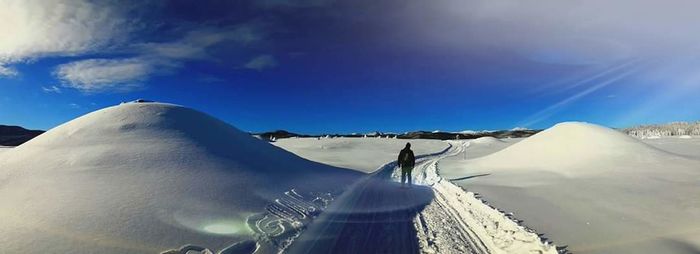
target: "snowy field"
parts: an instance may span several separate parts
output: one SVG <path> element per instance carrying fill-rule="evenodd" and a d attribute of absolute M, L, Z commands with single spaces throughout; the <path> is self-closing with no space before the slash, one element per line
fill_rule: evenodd
<path fill-rule="evenodd" d="M 700 158 L 700 138 L 678 138 L 674 137 L 640 140 L 603 127 L 582 123 L 564 123 L 528 139 L 503 139 L 483 138 L 475 140 L 451 142 L 454 147 L 466 148 L 443 157 L 435 164 L 440 175 L 469 191 L 475 192 L 496 207 L 512 213 L 526 225 L 559 245 L 568 245 L 568 250 L 574 253 L 698 253 L 700 247 L 700 200 L 700 161 L 693 158 Z M 292 144 L 298 142 L 290 138 L 281 146 L 316 161 L 352 168 L 372 168 L 365 162 L 344 154 L 358 154 L 352 149 L 364 146 L 357 143 L 335 151 L 336 156 L 326 157 L 324 149 L 308 149 L 321 146 L 314 140 L 306 140 L 301 144 Z M 376 153 L 367 153 L 362 156 L 374 160 L 395 160 L 391 154 L 373 157 Z M 383 146 L 375 143 L 388 140 L 376 140 L 371 147 Z M 362 143 L 362 138 L 346 141 Z M 411 141 L 417 149 L 419 141 Z M 413 174 L 417 179 L 424 176 Z"/>
<path fill-rule="evenodd" d="M 2 146 L 0 146 L 0 156 L 2 156 L 2 154 L 10 150 L 11 148 L 12 150 L 12 147 Z"/>
<path fill-rule="evenodd" d="M 643 142 L 663 150 L 680 155 L 686 156 L 694 158 L 700 159 L 700 136 L 690 137 L 692 136 L 681 136 L 679 137 L 664 137 L 653 139 L 642 139 Z"/>
<path fill-rule="evenodd" d="M 482 194 L 484 198 L 497 207 L 512 212 L 528 226 L 560 245 L 569 245 L 569 250 L 575 253 L 698 253 L 700 249 L 700 184 L 700 161 L 687 158 L 700 158 L 700 144 L 697 139 L 666 138 L 645 140 L 635 139 L 606 128 L 582 123 L 564 123 L 515 144 L 498 143 L 480 144 L 472 141 L 466 151 L 467 161 L 463 154 L 442 160 L 439 165 L 441 176 L 452 179 L 463 179 L 453 181 L 468 190 Z"/>
<path fill-rule="evenodd" d="M 318 140 L 315 138 L 292 138 L 290 139 L 281 139 L 273 144 L 310 160 L 339 167 L 354 169 L 364 172 L 371 172 L 376 170 L 381 166 L 386 163 L 396 159 L 400 150 L 404 148 L 406 142 L 411 142 L 415 154 L 424 154 L 438 152 L 448 147 L 447 143 L 437 140 L 409 140 L 382 138 L 323 138 Z"/>
<path fill-rule="evenodd" d="M 16 148 L 0 147 L 0 253 L 213 253 L 255 253 L 469 253 L 484 254 L 517 253 L 555 253 L 564 249 L 576 253 L 700 253 L 700 138 L 666 138 L 639 140 L 607 128 L 585 123 L 563 123 L 525 139 L 484 138 L 462 141 L 410 140 L 373 138 L 283 139 L 271 145 L 205 114 L 176 105 L 157 103 L 128 103 L 90 113 L 55 128 Z M 399 188 L 396 156 L 408 140 L 418 157 L 413 176 L 416 186 L 409 189 Z"/>
<path fill-rule="evenodd" d="M 557 253 L 556 246 L 542 242 L 536 233 L 518 224 L 516 219 L 489 206 L 472 193 L 468 193 L 437 175 L 438 161 L 458 155 L 464 147 L 459 143 L 430 140 L 406 140 L 350 138 L 333 140 L 290 139 L 280 145 L 294 152 L 303 151 L 311 160 L 365 170 L 378 167 L 367 164 L 368 160 L 386 164 L 345 192 L 300 238 L 290 249 L 291 253 L 471 253 L 481 254 L 510 253 Z M 410 141 L 419 158 L 412 177 L 418 185 L 409 190 L 398 188 L 399 171 L 395 162 L 396 156 L 406 141 Z M 319 143 L 326 145 L 336 143 L 341 144 L 334 152 L 336 156 L 324 156 L 325 151 Z M 368 153 L 356 150 L 369 148 L 377 151 Z M 432 146 L 443 150 L 434 150 L 427 154 L 426 149 Z M 487 138 L 482 138 L 478 142 L 492 142 Z"/>

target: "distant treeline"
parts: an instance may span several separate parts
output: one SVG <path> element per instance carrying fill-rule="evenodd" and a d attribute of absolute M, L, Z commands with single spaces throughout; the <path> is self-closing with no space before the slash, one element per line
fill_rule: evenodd
<path fill-rule="evenodd" d="M 675 122 L 664 124 L 646 125 L 642 125 L 634 127 L 623 129 L 622 131 L 628 135 L 637 137 L 642 138 L 657 137 L 676 136 L 682 136 L 686 135 L 695 136 L 700 136 L 700 120 L 695 122 Z"/>
<path fill-rule="evenodd" d="M 498 138 L 515 138 L 528 137 L 537 133 L 542 130 L 517 129 L 517 130 L 485 131 L 465 133 L 457 132 L 439 132 L 419 131 L 407 132 L 402 134 L 392 133 L 386 133 L 376 132 L 365 134 L 329 134 L 313 135 L 299 134 L 281 130 L 269 132 L 259 133 L 252 134 L 264 140 L 273 141 L 283 138 L 301 137 L 314 138 L 334 138 L 341 137 L 364 138 L 386 138 L 409 139 L 433 139 L 446 140 L 469 139 L 474 139 L 488 136 Z"/>

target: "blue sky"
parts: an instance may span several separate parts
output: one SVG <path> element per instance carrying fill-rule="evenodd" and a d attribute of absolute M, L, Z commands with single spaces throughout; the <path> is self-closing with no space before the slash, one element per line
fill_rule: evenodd
<path fill-rule="evenodd" d="M 137 98 L 175 103 L 201 110 L 250 132 L 284 129 L 305 133 L 429 130 L 508 129 L 515 127 L 545 128 L 562 121 L 586 121 L 618 128 L 643 123 L 700 120 L 700 60 L 698 56 L 700 41 L 698 3 L 684 0 L 658 1 L 566 1 L 544 0 L 538 2 L 473 0 L 395 1 L 268 0 L 258 1 L 22 1 L 2 0 L 0 31 L 0 123 L 46 130 L 86 113 Z"/>

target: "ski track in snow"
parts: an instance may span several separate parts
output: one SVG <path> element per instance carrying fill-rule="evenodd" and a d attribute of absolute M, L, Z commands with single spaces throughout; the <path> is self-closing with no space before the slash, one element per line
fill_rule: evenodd
<path fill-rule="evenodd" d="M 414 187 L 407 189 L 399 188 L 400 170 L 395 161 L 386 164 L 365 179 L 355 184 L 330 205 L 288 249 L 289 253 L 463 253 L 483 254 L 522 253 L 554 254 L 567 252 L 564 247 L 560 249 L 547 242 L 543 242 L 535 232 L 519 224 L 512 213 L 507 214 L 489 205 L 480 199 L 477 193 L 467 192 L 438 175 L 438 163 L 441 159 L 461 153 L 465 147 L 460 143 L 450 143 L 449 147 L 438 153 L 417 156 L 417 162 L 413 172 Z"/>
<path fill-rule="evenodd" d="M 246 241 L 227 248 L 217 253 L 399 253 L 492 254 L 515 253 L 551 254 L 567 253 L 565 247 L 559 248 L 543 240 L 532 230 L 520 225 L 513 215 L 499 210 L 480 199 L 478 194 L 466 191 L 438 175 L 438 163 L 441 159 L 462 153 L 469 143 L 450 143 L 449 147 L 440 152 L 418 156 L 413 173 L 413 182 L 417 185 L 409 189 L 399 189 L 400 169 L 395 161 L 386 164 L 365 179 L 355 184 L 336 200 L 331 193 L 311 193 L 302 196 L 295 189 L 286 192 L 267 207 L 265 212 L 248 217 L 248 225 L 254 231 L 257 241 Z M 178 250 L 163 253 L 185 253 L 189 250 L 201 253 L 214 253 L 210 250 L 195 246 L 187 245 Z M 400 208 L 401 203 L 408 204 Z"/>
<path fill-rule="evenodd" d="M 474 253 L 478 254 L 495 253 L 552 253 L 565 252 L 566 250 L 542 241 L 535 232 L 519 224 L 511 213 L 506 214 L 491 206 L 479 198 L 477 193 L 467 192 L 438 175 L 438 162 L 444 158 L 460 154 L 466 147 L 459 143 L 452 143 L 449 149 L 443 153 L 427 157 L 419 162 L 413 172 L 414 184 L 431 186 L 435 194 L 435 198 L 422 210 L 414 220 L 414 225 L 417 230 L 420 249 L 420 253 Z M 383 170 L 393 170 L 392 177 L 395 181 L 400 179 L 400 169 L 396 168 Z"/>

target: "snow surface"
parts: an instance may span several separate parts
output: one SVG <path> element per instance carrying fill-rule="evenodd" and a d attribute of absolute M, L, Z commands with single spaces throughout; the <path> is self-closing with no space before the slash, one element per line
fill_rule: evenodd
<path fill-rule="evenodd" d="M 156 253 L 188 244 L 196 244 L 214 250 L 249 250 L 253 246 L 266 252 L 275 252 L 286 247 L 315 216 L 328 205 L 341 190 L 362 176 L 357 172 L 311 162 L 257 139 L 225 123 L 202 113 L 176 105 L 156 103 L 127 103 L 91 113 L 57 127 L 22 145 L 4 152 L 0 160 L 0 253 Z"/>
<path fill-rule="evenodd" d="M 8 151 L 10 151 L 10 149 L 14 148 L 12 147 L 4 146 L 0 146 L 0 156 L 4 153 Z"/>
<path fill-rule="evenodd" d="M 488 147 L 475 143 L 469 144 L 466 150 L 467 155 L 475 149 L 498 151 L 475 159 L 465 160 L 458 155 L 442 160 L 439 165 L 439 173 L 462 187 L 479 193 L 494 206 L 512 212 L 527 225 L 560 245 L 569 245 L 568 250 L 574 253 L 698 253 L 700 249 L 700 202 L 698 195 L 700 191 L 700 161 L 661 150 L 683 144 L 684 148 L 676 148 L 668 150 L 693 150 L 682 153 L 687 155 L 698 154 L 698 144 L 687 144 L 694 139 L 675 139 L 676 143 L 657 143 L 668 139 L 647 140 L 651 145 L 613 130 L 592 124 L 574 122 L 560 124 L 507 147 Z"/>
<path fill-rule="evenodd" d="M 481 254 L 492 253 L 557 253 L 557 247 L 544 242 L 533 232 L 519 225 L 513 217 L 502 213 L 483 202 L 473 193 L 468 193 L 437 175 L 437 164 L 442 158 L 460 153 L 461 146 L 451 146 L 439 153 L 417 156 L 417 163 L 413 175 L 415 181 L 419 185 L 406 189 L 398 185 L 399 171 L 395 161 L 387 164 L 365 179 L 354 185 L 334 202 L 289 249 L 291 253 L 475 253 Z"/>
<path fill-rule="evenodd" d="M 326 152 L 320 144 L 328 144 L 329 140 L 303 139 L 290 139 L 282 146 L 294 152 L 302 152 L 311 159 L 352 168 L 367 168 L 367 161 L 391 161 L 365 179 L 357 183 L 336 200 L 301 236 L 290 248 L 291 253 L 557 253 L 556 246 L 543 243 L 537 234 L 519 225 L 514 217 L 497 210 L 482 201 L 474 193 L 466 192 L 437 175 L 439 161 L 462 154 L 463 146 L 458 142 L 451 145 L 447 142 L 430 140 L 411 140 L 413 150 L 419 157 L 413 173 L 414 182 L 421 185 L 408 190 L 399 188 L 397 183 L 399 176 L 394 159 L 405 141 L 366 139 L 357 138 L 338 142 L 345 145 L 334 151 L 337 155 L 332 157 L 323 156 Z M 494 143 L 492 147 L 504 147 L 520 139 L 510 139 L 502 141 L 483 138 L 484 143 Z M 424 149 L 432 146 L 444 148 L 443 152 L 425 155 Z M 380 150 L 368 153 L 363 150 L 372 148 Z"/>
<path fill-rule="evenodd" d="M 471 140 L 465 140 L 459 143 L 455 143 L 455 145 L 461 145 L 470 148 L 468 149 L 462 149 L 461 154 L 450 157 L 444 158 L 443 157 L 442 161 L 449 160 L 463 160 L 476 158 L 484 156 L 505 148 L 524 139 L 525 138 L 514 138 L 498 139 L 491 137 L 484 137 Z"/>
<path fill-rule="evenodd" d="M 675 137 L 664 137 L 657 139 L 647 139 L 643 140 L 643 142 L 663 150 L 680 155 L 700 159 L 700 138 L 696 138 L 686 139 Z"/>
<path fill-rule="evenodd" d="M 406 142 L 410 142 L 415 154 L 424 154 L 437 152 L 442 150 L 448 146 L 446 143 L 438 140 L 413 140 L 377 138 L 337 138 L 329 139 L 303 138 L 295 139 L 280 139 L 273 144 L 310 160 L 339 167 L 354 169 L 364 172 L 373 172 L 386 163 L 396 159 L 400 150 L 404 148 Z"/>
<path fill-rule="evenodd" d="M 504 142 L 496 138 L 487 136 L 488 137 L 481 137 L 470 141 L 471 143 L 480 144 L 493 144 L 500 143 Z"/>
<path fill-rule="evenodd" d="M 470 162 L 470 165 L 474 167 L 482 165 L 492 168 L 509 169 L 524 168 L 541 171 L 549 171 L 556 174 L 571 176 L 585 174 L 595 174 L 608 171 L 605 166 L 610 165 L 623 165 L 627 167 L 636 166 L 642 167 L 646 165 L 657 163 L 670 157 L 669 153 L 655 148 L 644 143 L 635 138 L 624 135 L 617 131 L 604 127 L 586 123 L 575 122 L 559 123 L 547 130 L 537 134 L 501 151 Z M 591 163 L 604 166 L 602 167 L 590 168 Z"/>

